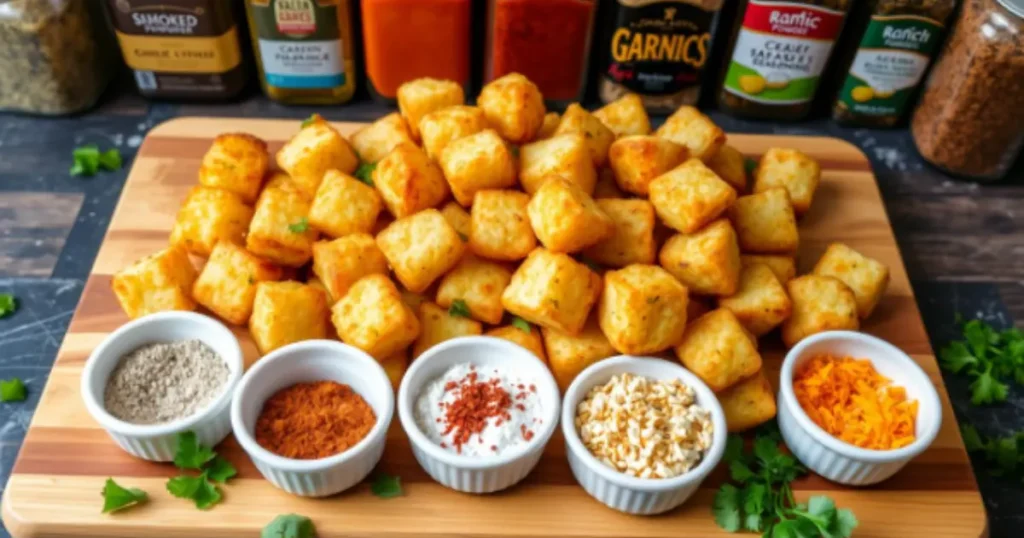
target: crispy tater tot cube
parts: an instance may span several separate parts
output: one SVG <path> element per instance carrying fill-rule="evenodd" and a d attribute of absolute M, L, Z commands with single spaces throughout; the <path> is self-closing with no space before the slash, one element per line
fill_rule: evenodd
<path fill-rule="evenodd" d="M 315 113 L 309 122 L 278 151 L 276 159 L 278 165 L 302 191 L 308 197 L 313 197 L 325 173 L 329 170 L 338 170 L 347 174 L 353 173 L 359 165 L 359 159 L 350 143 L 331 126 L 328 122 Z"/>
<path fill-rule="evenodd" d="M 571 103 L 561 117 L 559 125 L 555 131 L 554 135 L 571 134 L 576 133 L 584 136 L 595 166 L 602 166 L 607 160 L 609 147 L 615 139 L 615 134 L 596 117 L 576 103 Z"/>
<path fill-rule="evenodd" d="M 597 173 L 590 155 L 585 138 L 578 134 L 565 134 L 523 145 L 519 152 L 519 180 L 524 190 L 531 194 L 536 192 L 549 175 L 559 175 L 576 184 L 589 195 L 593 192 L 597 179 Z"/>
<path fill-rule="evenodd" d="M 446 147 L 452 142 L 459 139 L 479 132 L 487 128 L 487 123 L 482 111 L 476 107 L 460 105 L 447 107 L 431 112 L 420 119 L 418 127 L 424 150 L 433 160 L 438 160 Z"/>
<path fill-rule="evenodd" d="M 862 254 L 842 243 L 831 243 L 813 269 L 813 274 L 833 277 L 839 279 L 851 289 L 856 298 L 858 315 L 862 320 L 867 318 L 872 312 L 878 303 L 889 283 L 889 270 L 883 263 Z"/>
<path fill-rule="evenodd" d="M 784 285 L 796 276 L 796 261 L 794 257 L 786 255 L 756 254 L 741 254 L 741 265 L 745 266 L 756 263 L 764 264 L 770 268 L 780 283 Z"/>
<path fill-rule="evenodd" d="M 192 294 L 196 301 L 226 321 L 238 325 L 245 325 L 250 318 L 258 282 L 277 281 L 284 275 L 280 267 L 251 253 L 240 246 L 227 241 L 221 241 L 214 248 L 209 259 L 193 285 Z"/>
<path fill-rule="evenodd" d="M 723 130 L 708 117 L 692 106 L 681 106 L 656 130 L 656 135 L 671 140 L 687 147 L 691 156 L 702 160 L 711 158 L 726 143 L 726 136 Z"/>
<path fill-rule="evenodd" d="M 501 264 L 481 259 L 467 253 L 454 268 L 443 277 L 438 286 L 436 301 L 441 307 L 449 308 L 456 299 L 464 301 L 472 317 L 480 321 L 493 325 L 500 323 L 504 312 L 500 297 L 511 280 L 512 271 Z"/>
<path fill-rule="evenodd" d="M 584 250 L 584 254 L 590 259 L 602 265 L 613 267 L 624 267 L 631 264 L 654 264 L 657 256 L 657 246 L 654 239 L 654 232 L 656 220 L 654 208 L 650 202 L 640 199 L 620 199 L 610 198 L 595 200 L 597 207 L 610 218 L 613 226 L 611 235 Z"/>
<path fill-rule="evenodd" d="M 792 305 L 785 289 L 768 266 L 758 263 L 742 266 L 737 293 L 719 300 L 719 307 L 731 310 L 747 330 L 757 336 L 762 336 L 781 324 L 791 313 Z"/>
<path fill-rule="evenodd" d="M 408 368 L 409 362 L 409 349 L 403 349 L 384 358 L 379 361 L 388 377 L 394 391 L 398 391 L 405 373 Z"/>
<path fill-rule="evenodd" d="M 409 142 L 398 146 L 378 163 L 372 174 L 373 181 L 385 205 L 393 216 L 399 219 L 438 205 L 448 197 L 449 189 L 440 168 L 418 147 Z"/>
<path fill-rule="evenodd" d="M 484 85 L 477 99 L 477 105 L 482 109 L 489 124 L 505 139 L 515 144 L 521 144 L 533 140 L 541 129 L 544 120 L 545 108 L 542 95 L 535 84 L 519 73 L 509 73 Z"/>
<path fill-rule="evenodd" d="M 528 213 L 532 229 L 542 244 L 549 250 L 556 252 L 576 252 L 608 237 L 614 232 L 614 224 L 610 217 L 604 213 L 590 196 L 575 184 L 559 176 L 550 176 L 529 202 Z"/>
<path fill-rule="evenodd" d="M 609 149 L 609 163 L 614 175 L 615 180 L 619 187 L 628 192 L 644 196 L 648 195 L 650 183 L 656 178 L 675 168 L 688 158 L 689 153 L 685 147 L 670 140 L 650 135 L 631 135 L 616 140 Z"/>
<path fill-rule="evenodd" d="M 406 120 L 397 111 L 383 117 L 353 133 L 350 137 L 352 143 L 361 160 L 368 163 L 375 163 L 381 160 L 397 146 L 403 143 L 415 143 Z"/>
<path fill-rule="evenodd" d="M 494 328 L 484 333 L 485 336 L 490 336 L 503 339 L 514 343 L 526 349 L 535 355 L 543 362 L 547 361 L 540 328 L 523 321 L 527 325 L 520 327 L 513 325 L 507 325 Z"/>
<path fill-rule="evenodd" d="M 734 188 L 736 192 L 741 194 L 747 192 L 747 175 L 744 155 L 731 145 L 726 144 L 719 149 L 714 155 L 706 161 L 708 167 L 724 181 Z"/>
<path fill-rule="evenodd" d="M 412 136 L 416 139 L 420 139 L 419 123 L 422 118 L 428 114 L 446 107 L 464 104 L 465 100 L 463 88 L 459 83 L 449 80 L 442 80 L 425 77 L 408 81 L 401 84 L 397 90 L 397 103 L 400 112 L 410 129 Z"/>
<path fill-rule="evenodd" d="M 756 374 L 736 384 L 732 387 L 717 395 L 726 418 L 727 428 L 730 433 L 738 433 L 752 428 L 768 421 L 776 416 L 776 398 L 771 386 L 762 369 Z"/>
<path fill-rule="evenodd" d="M 376 240 L 378 245 L 394 271 L 397 278 L 407 290 L 417 293 L 423 292 L 437 279 L 458 263 L 466 247 L 456 231 L 437 209 L 428 209 L 413 215 L 399 219 L 378 234 Z"/>
<path fill-rule="evenodd" d="M 170 236 L 170 243 L 184 248 L 191 253 L 204 257 L 208 256 L 217 242 L 223 240 L 242 243 L 253 216 L 253 208 L 245 203 L 238 195 L 226 190 L 197 186 L 192 188 L 177 214 L 175 223 Z"/>
<path fill-rule="evenodd" d="M 516 186 L 516 168 L 515 159 L 507 145 L 494 130 L 488 129 L 478 133 L 464 137 L 450 143 L 441 155 L 439 162 L 445 178 L 450 186 L 455 199 L 467 208 L 472 204 L 474 196 L 479 190 L 509 188 Z"/>
<path fill-rule="evenodd" d="M 790 200 L 797 215 L 802 215 L 808 211 L 812 203 L 814 194 L 820 181 L 821 168 L 818 162 L 797 149 L 770 148 L 761 158 L 754 174 L 753 193 L 762 192 L 775 188 L 785 188 L 788 192 Z"/>
<path fill-rule="evenodd" d="M 333 301 L 340 299 L 356 281 L 370 274 L 388 274 L 387 261 L 373 237 L 365 233 L 355 233 L 330 241 L 319 241 L 313 244 L 313 258 L 312 271 L 323 283 Z"/>
<path fill-rule="evenodd" d="M 226 133 L 216 137 L 204 156 L 199 171 L 199 183 L 206 187 L 223 189 L 238 195 L 245 203 L 252 204 L 256 200 L 269 164 L 269 155 L 266 142 L 255 136 L 243 133 Z"/>
<path fill-rule="evenodd" d="M 511 282 L 502 295 L 502 303 L 506 310 L 526 320 L 542 326 L 574 334 L 581 330 L 601 291 L 601 277 L 582 264 L 565 254 L 551 252 L 543 248 L 538 248 L 532 252 L 513 275 Z"/>
<path fill-rule="evenodd" d="M 756 373 L 762 367 L 762 359 L 756 348 L 756 342 L 746 331 L 731 311 L 722 308 L 712 311 L 697 319 L 687 327 L 680 343 L 675 349 L 676 354 L 683 365 L 703 380 L 713 390 L 717 392 L 727 389 L 743 379 Z"/>
<path fill-rule="evenodd" d="M 308 340 L 325 338 L 327 334 L 329 306 L 325 291 L 299 282 L 289 281 L 287 282 L 262 282 L 257 285 L 252 313 L 249 322 L 250 333 L 260 352 L 266 354 L 287 344 Z"/>
<path fill-rule="evenodd" d="M 787 347 L 792 347 L 805 337 L 828 330 L 859 330 L 859 322 L 856 298 L 853 291 L 839 279 L 829 276 L 811 274 L 798 277 L 787 283 L 786 288 L 792 303 L 792 315 L 782 324 L 782 338 Z"/>
<path fill-rule="evenodd" d="M 450 314 L 447 309 L 430 302 L 421 303 L 417 312 L 421 327 L 421 331 L 413 346 L 412 355 L 414 360 L 430 348 L 444 341 L 463 336 L 481 335 L 483 331 L 482 324 L 472 319 Z"/>
<path fill-rule="evenodd" d="M 403 301 L 400 293 L 395 285 L 386 275 L 372 274 L 361 279 L 351 286 L 348 292 L 332 307 L 332 322 L 340 338 L 343 342 L 361 349 L 380 361 L 406 348 L 413 343 L 419 335 L 421 327 L 414 311 Z"/>
<path fill-rule="evenodd" d="M 641 98 L 637 95 L 631 93 L 625 95 L 598 109 L 593 114 L 600 120 L 618 137 L 634 135 L 647 135 L 651 133 L 650 121 Z"/>
<path fill-rule="evenodd" d="M 471 211 L 471 229 L 469 247 L 472 252 L 479 256 L 495 260 L 512 261 L 523 259 L 537 247 L 537 240 L 532 229 L 528 214 L 529 195 L 518 191 L 502 190 L 485 190 L 477 193 Z"/>
<path fill-rule="evenodd" d="M 614 348 L 622 354 L 640 355 L 658 353 L 679 343 L 687 323 L 688 290 L 661 266 L 634 264 L 621 269 L 605 273 L 603 291 L 599 302 L 598 313 L 600 326 Z"/>
<path fill-rule="evenodd" d="M 460 236 L 465 242 L 469 241 L 471 230 L 471 215 L 461 205 L 454 201 L 450 201 L 442 207 L 440 211 L 445 218 L 453 227 Z"/>
<path fill-rule="evenodd" d="M 191 290 L 198 274 L 188 258 L 188 253 L 182 246 L 172 246 L 139 260 L 121 270 L 112 277 L 111 285 L 114 293 L 121 307 L 128 316 L 133 319 L 156 312 L 171 310 L 195 310 L 196 303 L 191 296 Z"/>
<path fill-rule="evenodd" d="M 777 188 L 737 198 L 728 213 L 735 227 L 741 248 L 744 252 L 768 254 L 793 254 L 799 246 L 799 235 L 794 212 L 785 189 Z"/>
<path fill-rule="evenodd" d="M 556 112 L 547 112 L 544 116 L 542 126 L 535 139 L 538 140 L 549 138 L 555 134 L 555 131 L 558 127 L 561 120 L 560 114 Z"/>
<path fill-rule="evenodd" d="M 719 217 L 736 199 L 736 194 L 733 188 L 721 179 L 698 159 L 693 158 L 650 182 L 650 201 L 654 206 L 659 218 L 668 226 L 683 233 L 692 233 Z"/>
<path fill-rule="evenodd" d="M 584 327 L 577 335 L 545 327 L 541 328 L 549 365 L 560 389 L 564 392 L 571 384 L 577 375 L 589 366 L 603 359 L 616 355 L 616 351 L 602 331 L 595 315 L 586 322 Z"/>
<path fill-rule="evenodd" d="M 246 240 L 246 248 L 253 253 L 281 265 L 291 267 L 299 267 L 308 262 L 312 254 L 312 244 L 317 238 L 317 230 L 309 224 L 308 217 L 311 205 L 310 201 L 301 193 L 284 185 L 265 187 L 257 203 Z"/>
<path fill-rule="evenodd" d="M 663 246 L 659 255 L 659 264 L 690 289 L 692 293 L 704 295 L 731 295 L 736 292 L 739 283 L 740 267 L 739 250 L 735 233 L 728 221 L 721 219 L 692 234 L 677 234 L 669 238 Z"/>
<path fill-rule="evenodd" d="M 321 232 L 331 237 L 339 237 L 355 233 L 367 233 L 372 231 L 382 208 L 381 198 L 377 190 L 348 175 L 335 170 L 330 170 L 325 175 L 313 199 L 308 218 L 311 225 Z"/>
<path fill-rule="evenodd" d="M 594 200 L 606 198 L 626 198 L 627 196 L 619 187 L 616 182 L 613 171 L 609 167 L 604 167 L 597 171 L 597 181 L 595 185 L 593 196 Z"/>

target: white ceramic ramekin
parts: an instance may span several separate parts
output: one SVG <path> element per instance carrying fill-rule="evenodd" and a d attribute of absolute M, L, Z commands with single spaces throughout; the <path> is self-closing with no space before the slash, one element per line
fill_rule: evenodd
<path fill-rule="evenodd" d="M 398 409 L 402 426 L 410 440 L 414 455 L 421 466 L 433 479 L 447 487 L 461 492 L 481 494 L 499 491 L 515 485 L 529 474 L 541 458 L 545 446 L 555 431 L 559 415 L 560 398 L 556 382 L 545 364 L 529 351 L 506 340 L 483 336 L 472 336 L 452 339 L 431 348 L 413 361 L 402 381 L 398 396 Z M 495 456 L 479 457 L 455 454 L 443 449 L 428 438 L 420 429 L 416 422 L 414 409 L 421 390 L 431 381 L 441 376 L 451 367 L 463 363 L 472 363 L 482 370 L 491 367 L 500 367 L 522 378 L 533 378 L 542 407 L 542 423 L 535 433 L 534 440 L 521 447 Z"/>
<path fill-rule="evenodd" d="M 723 457 L 727 435 L 725 415 L 714 393 L 696 376 L 678 364 L 664 359 L 626 356 L 618 356 L 597 362 L 579 374 L 566 392 L 562 409 L 562 430 L 566 440 L 568 460 L 574 476 L 587 493 L 609 507 L 629 514 L 650 515 L 666 512 L 682 504 L 693 494 Z M 659 380 L 679 379 L 694 390 L 697 404 L 710 412 L 714 433 L 711 447 L 697 466 L 681 476 L 667 479 L 642 479 L 621 473 L 600 461 L 584 446 L 575 426 L 576 408 L 593 387 L 607 382 L 616 374 L 629 373 Z"/>
<path fill-rule="evenodd" d="M 941 425 L 942 415 L 939 396 L 927 374 L 908 355 L 886 341 L 863 333 L 848 331 L 828 331 L 805 338 L 789 351 L 782 365 L 778 403 L 778 423 L 786 444 L 796 457 L 811 470 L 827 479 L 844 485 L 859 486 L 874 484 L 889 478 L 915 457 L 927 449 L 936 437 Z M 796 369 L 808 359 L 822 353 L 868 359 L 879 373 L 906 389 L 907 397 L 918 401 L 918 413 L 916 425 L 916 440 L 909 445 L 898 449 L 880 451 L 861 448 L 836 439 L 814 423 L 802 409 L 794 394 L 792 381 Z"/>
<path fill-rule="evenodd" d="M 230 404 L 234 388 L 243 374 L 244 366 L 242 352 L 237 339 L 229 329 L 213 318 L 192 312 L 168 311 L 145 316 L 127 323 L 110 334 L 94 349 L 86 363 L 81 380 L 81 392 L 87 410 L 121 448 L 133 456 L 152 461 L 172 461 L 177 447 L 177 434 L 187 431 L 195 432 L 200 443 L 211 447 L 222 441 L 231 431 Z M 228 381 L 217 398 L 195 414 L 165 424 L 145 425 L 132 424 L 116 418 L 106 411 L 103 402 L 107 380 L 123 356 L 143 345 L 156 342 L 167 342 L 197 338 L 214 350 L 225 362 L 230 370 Z"/>
<path fill-rule="evenodd" d="M 236 438 L 263 476 L 274 485 L 292 494 L 310 497 L 323 497 L 341 492 L 364 480 L 378 463 L 384 451 L 387 431 L 394 413 L 394 394 L 387 374 L 377 361 L 361 350 L 339 342 L 326 340 L 310 340 L 284 346 L 261 358 L 246 374 L 238 385 L 231 409 L 231 420 Z M 266 400 L 276 392 L 298 382 L 333 381 L 348 385 L 368 403 L 376 415 L 377 422 L 364 438 L 346 451 L 326 458 L 305 460 L 282 457 L 260 446 L 254 438 L 255 424 Z"/>

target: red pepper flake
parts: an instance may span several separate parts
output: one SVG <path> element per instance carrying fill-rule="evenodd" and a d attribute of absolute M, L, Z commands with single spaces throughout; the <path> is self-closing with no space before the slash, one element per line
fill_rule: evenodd
<path fill-rule="evenodd" d="M 493 445 L 492 444 L 490 448 L 493 452 L 497 452 L 498 449 L 497 446 Z"/>
<path fill-rule="evenodd" d="M 447 449 L 447 444 L 443 442 L 440 443 L 441 448 Z"/>
<path fill-rule="evenodd" d="M 495 427 L 499 427 L 500 426 L 504 423 L 504 419 L 500 418 L 498 419 L 497 419 L 495 423 Z"/>
<path fill-rule="evenodd" d="M 532 384 L 530 385 L 529 386 L 529 390 L 532 392 L 536 393 L 537 391 L 536 385 Z"/>
<path fill-rule="evenodd" d="M 527 429 L 525 425 L 521 425 L 520 430 L 523 437 L 526 441 L 530 441 L 535 435 L 533 431 Z"/>
<path fill-rule="evenodd" d="M 463 445 L 471 440 L 472 436 L 481 434 L 488 424 L 488 420 L 495 417 L 509 419 L 508 409 L 513 402 L 509 393 L 501 387 L 499 379 L 492 379 L 486 382 L 480 381 L 478 373 L 472 371 L 456 383 L 452 391 L 456 398 L 446 407 L 444 419 L 445 429 L 442 435 L 452 434 L 452 443 L 460 454 Z M 479 442 L 484 443 L 481 436 Z"/>
<path fill-rule="evenodd" d="M 521 390 L 525 389 L 525 385 L 520 383 L 520 384 L 517 385 L 517 387 L 520 391 Z"/>
<path fill-rule="evenodd" d="M 517 404 L 515 405 L 516 409 L 517 409 L 522 412 L 525 412 L 526 409 L 524 405 L 522 404 Z"/>

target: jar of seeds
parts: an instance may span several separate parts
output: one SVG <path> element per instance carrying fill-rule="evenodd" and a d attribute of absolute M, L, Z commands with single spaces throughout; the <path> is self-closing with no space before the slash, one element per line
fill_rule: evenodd
<path fill-rule="evenodd" d="M 90 6 L 88 0 L 0 0 L 0 109 L 37 114 L 54 115 L 69 114 L 86 109 L 94 104 L 107 84 L 116 59 L 95 34 L 100 19 L 91 8 L 100 6 Z"/>
<path fill-rule="evenodd" d="M 951 173 L 981 180 L 999 178 L 1006 174 L 1024 144 L 1024 0 L 965 0 L 958 22 L 930 76 L 911 123 L 911 131 L 919 152 L 929 162 Z"/>

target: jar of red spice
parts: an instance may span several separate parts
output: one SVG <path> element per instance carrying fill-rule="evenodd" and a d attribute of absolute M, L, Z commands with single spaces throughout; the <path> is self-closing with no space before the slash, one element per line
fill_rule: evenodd
<path fill-rule="evenodd" d="M 361 0 L 361 8 L 366 72 L 369 91 L 376 100 L 391 103 L 395 100 L 398 88 L 402 83 L 424 77 L 457 81 L 467 90 L 471 74 L 471 0 Z"/>
<path fill-rule="evenodd" d="M 535 83 L 550 106 L 562 108 L 569 103 L 583 99 L 596 5 L 596 0 L 489 0 L 488 13 L 487 44 L 484 79 L 489 81 L 512 72 L 521 73 Z"/>

